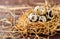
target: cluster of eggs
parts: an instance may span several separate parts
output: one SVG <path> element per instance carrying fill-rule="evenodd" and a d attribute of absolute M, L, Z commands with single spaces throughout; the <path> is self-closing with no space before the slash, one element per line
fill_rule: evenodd
<path fill-rule="evenodd" d="M 35 22 L 40 21 L 41 22 L 45 22 L 49 19 L 50 20 L 54 18 L 54 15 L 53 10 L 49 9 L 44 8 L 46 7 L 40 6 L 36 6 L 34 9 L 34 13 L 31 13 L 28 17 L 31 22 Z M 35 14 L 38 13 L 40 14 Z"/>

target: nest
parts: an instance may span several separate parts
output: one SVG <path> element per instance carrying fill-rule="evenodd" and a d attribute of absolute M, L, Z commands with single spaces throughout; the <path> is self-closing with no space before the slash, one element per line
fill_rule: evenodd
<path fill-rule="evenodd" d="M 7 21 L 7 23 L 10 23 L 11 25 L 13 20 L 13 26 L 12 24 L 11 27 L 9 27 L 8 31 L 9 35 L 7 35 L 7 34 L 3 36 L 3 39 L 31 39 L 32 36 L 32 39 L 49 39 L 49 36 L 52 36 L 56 34 L 60 31 L 60 7 L 58 5 L 54 5 L 50 3 L 45 0 L 45 4 L 43 3 L 39 4 L 45 8 L 45 10 L 42 15 L 40 11 L 39 13 L 39 10 L 35 12 L 34 9 L 35 8 L 29 7 L 22 7 L 8 8 L 4 7 L 2 8 L 6 10 L 7 9 L 12 17 L 12 18 L 9 19 L 8 17 L 8 20 L 7 19 L 3 19 L 0 21 Z M 28 18 L 31 13 L 33 14 L 37 14 L 39 16 L 45 16 L 46 17 L 46 21 L 44 22 L 43 22 L 40 20 L 36 22 L 35 23 L 34 18 L 32 23 L 31 20 Z M 15 13 L 12 13 L 11 10 L 24 9 L 27 8 L 31 8 L 25 12 L 24 12 L 21 10 L 23 13 L 18 19 L 17 21 L 15 18 Z M 54 12 L 53 13 L 54 18 L 52 18 L 47 15 L 46 15 L 48 10 L 50 9 Z M 53 5 L 53 6 L 52 7 L 52 5 Z M 0 6 L 0 8 L 1 8 L 1 7 Z M 48 20 L 48 18 L 49 18 L 49 19 Z M 43 19 L 43 21 L 44 21 L 44 20 Z M 40 21 L 41 21 L 41 22 L 40 23 Z M 3 27 L 4 29 L 4 26 Z"/>

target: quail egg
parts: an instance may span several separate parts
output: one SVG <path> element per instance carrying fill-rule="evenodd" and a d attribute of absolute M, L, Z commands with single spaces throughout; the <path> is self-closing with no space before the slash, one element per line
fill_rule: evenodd
<path fill-rule="evenodd" d="M 47 18 L 49 19 L 53 19 L 54 17 L 54 15 L 52 11 L 50 10 L 48 10 L 47 13 Z"/>
<path fill-rule="evenodd" d="M 44 16 L 40 16 L 39 19 L 40 22 L 46 22 L 46 17 Z"/>
<path fill-rule="evenodd" d="M 31 13 L 28 17 L 31 23 L 32 22 L 37 22 L 38 20 L 38 15 Z"/>
<path fill-rule="evenodd" d="M 36 6 L 34 9 L 34 11 L 40 14 L 44 14 L 45 12 L 45 7 L 41 6 Z"/>

